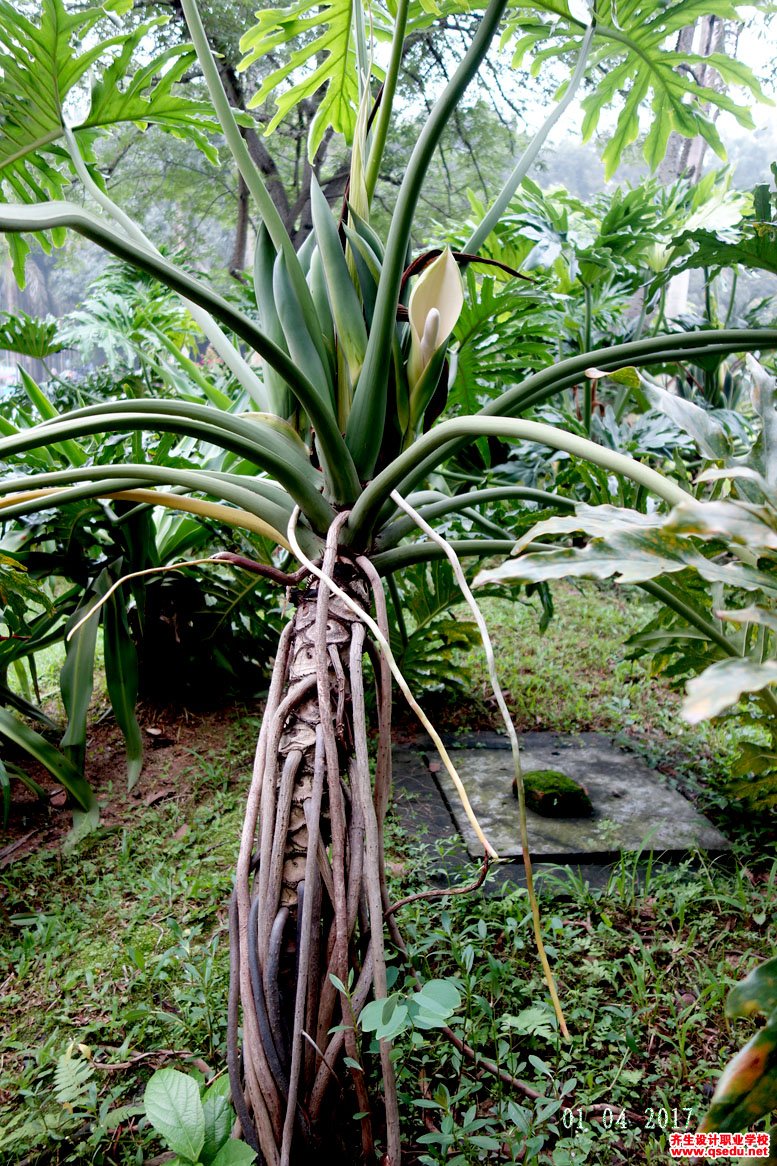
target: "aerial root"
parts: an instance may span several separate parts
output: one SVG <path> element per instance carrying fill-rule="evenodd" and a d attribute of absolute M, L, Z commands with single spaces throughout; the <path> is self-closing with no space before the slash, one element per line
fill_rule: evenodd
<path fill-rule="evenodd" d="M 373 599 L 385 634 L 389 633 L 379 578 L 370 579 L 351 560 L 338 560 L 337 542 L 342 516 L 330 530 L 322 566 L 327 577 L 301 595 L 295 616 L 281 636 L 249 788 L 230 918 L 231 969 L 228 1044 L 230 1080 L 243 1136 L 268 1166 L 294 1166 L 327 1147 L 341 1153 L 356 1150 L 346 1121 L 333 1120 L 340 1105 L 364 1114 L 355 1132 L 364 1161 L 374 1161 L 378 1135 L 388 1148 L 387 1161 L 397 1166 L 400 1159 L 398 1108 L 388 1043 L 380 1051 L 385 1082 L 379 1107 L 371 1097 L 363 1070 L 358 1016 L 369 999 L 386 995 L 382 829 L 390 784 L 390 675 L 382 663 L 375 665 L 380 742 L 374 791 L 370 778 L 364 705 L 364 628 L 326 582 L 336 570 L 360 606 Z M 237 1033 L 242 1009 L 242 1057 Z"/>

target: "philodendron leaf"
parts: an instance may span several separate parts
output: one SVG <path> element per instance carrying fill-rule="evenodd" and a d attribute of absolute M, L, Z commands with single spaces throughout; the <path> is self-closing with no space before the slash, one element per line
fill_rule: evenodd
<path fill-rule="evenodd" d="M 762 662 L 749 658 L 730 657 L 716 662 L 688 682 L 685 699 L 682 706 L 682 717 L 691 723 L 697 723 L 715 716 L 738 701 L 742 695 L 760 690 L 777 682 L 777 661 L 771 660 Z"/>
<path fill-rule="evenodd" d="M 727 480 L 740 480 L 745 482 L 746 486 L 751 484 L 755 486 L 762 496 L 770 501 L 773 506 L 777 508 L 777 492 L 771 490 L 764 476 L 750 466 L 737 465 L 726 467 L 716 467 L 707 469 L 698 474 L 696 481 L 700 482 Z"/>
<path fill-rule="evenodd" d="M 693 403 L 671 393 L 662 388 L 642 379 L 642 392 L 652 407 L 668 416 L 675 424 L 692 438 L 704 456 L 713 461 L 724 460 L 730 457 L 732 452 L 730 440 L 722 427 L 708 412 Z"/>
<path fill-rule="evenodd" d="M 729 991 L 725 1008 L 726 1017 L 746 1017 L 759 1013 L 768 1016 L 769 1020 L 727 1065 L 717 1084 L 708 1113 L 703 1119 L 700 1129 L 739 1132 L 747 1129 L 755 1120 L 777 1108 L 777 956 L 753 969 L 747 977 Z"/>
<path fill-rule="evenodd" d="M 777 594 L 777 578 L 772 574 L 734 562 L 719 562 L 704 557 L 691 542 L 660 529 L 647 529 L 642 531 L 617 530 L 606 538 L 595 538 L 584 548 L 571 547 L 553 551 L 523 555 L 496 568 L 480 572 L 475 581 L 475 586 L 497 583 L 541 582 L 569 577 L 602 579 L 611 578 L 623 583 L 639 583 L 692 568 L 706 581 L 753 590 L 761 589 Z"/>
<path fill-rule="evenodd" d="M 175 1153 L 193 1163 L 197 1162 L 205 1141 L 205 1119 L 198 1086 L 194 1079 L 174 1069 L 162 1069 L 154 1073 L 146 1087 L 144 1098 L 146 1116 L 154 1128 L 165 1140 Z"/>
<path fill-rule="evenodd" d="M 738 624 L 758 624 L 777 632 L 777 614 L 755 605 L 746 608 L 731 610 L 720 610 L 715 613 L 717 618 Z"/>
<path fill-rule="evenodd" d="M 54 320 L 31 317 L 21 310 L 13 314 L 6 312 L 0 312 L 0 348 L 7 351 L 42 359 L 62 350 L 65 345 L 58 339 L 59 329 L 58 325 Z"/>
<path fill-rule="evenodd" d="M 243 70 L 262 58 L 273 60 L 277 48 L 294 45 L 282 64 L 268 72 L 249 105 L 256 107 L 272 96 L 277 110 L 266 130 L 267 135 L 303 102 L 313 98 L 322 89 L 324 94 L 312 105 L 316 110 L 309 134 L 308 151 L 311 162 L 329 126 L 344 135 L 349 145 L 353 137 L 359 101 L 358 71 L 354 38 L 354 0 L 327 0 L 322 4 L 309 0 L 296 0 L 288 6 L 261 8 L 257 13 L 257 24 L 244 35 L 240 43 L 241 50 L 246 54 L 239 68 Z M 386 12 L 376 4 L 370 9 L 371 27 L 375 35 L 383 35 L 386 25 Z M 373 66 L 374 74 L 383 75 L 379 67 Z"/>
<path fill-rule="evenodd" d="M 675 534 L 696 536 L 705 539 L 717 539 L 746 547 L 752 551 L 777 550 L 777 532 L 771 524 L 772 516 L 767 509 L 740 502 L 715 501 L 702 503 L 690 500 L 673 509 L 664 524 L 664 529 Z"/>
<path fill-rule="evenodd" d="M 744 87 L 758 99 L 764 100 L 758 81 L 748 67 L 717 52 L 707 57 L 694 53 L 674 52 L 677 31 L 704 16 L 714 16 L 723 21 L 738 20 L 738 4 L 729 0 L 668 0 L 658 5 L 649 0 L 610 0 L 606 6 L 590 6 L 596 10 L 595 34 L 586 69 L 593 86 L 582 102 L 583 111 L 582 134 L 584 142 L 594 134 L 604 109 L 619 107 L 616 124 L 608 133 L 603 158 L 607 180 L 613 175 L 625 149 L 641 135 L 640 109 L 649 101 L 652 112 L 649 130 L 644 139 L 643 153 L 652 170 L 657 168 L 665 153 L 672 130 L 690 138 L 700 134 L 721 157 L 725 154 L 714 118 L 714 105 L 733 114 L 742 125 L 753 125 L 749 109 L 730 98 L 725 86 Z M 503 43 L 513 41 L 515 66 L 529 50 L 534 56 L 532 70 L 537 71 L 547 59 L 565 57 L 577 51 L 587 28 L 588 13 L 583 17 L 565 0 L 522 0 L 511 5 Z M 711 66 L 725 84 L 719 88 L 697 82 L 697 70 Z"/>
<path fill-rule="evenodd" d="M 159 17 L 102 40 L 99 29 L 112 14 L 125 14 L 132 6 L 131 0 L 105 0 L 92 6 L 67 4 L 62 0 L 43 0 L 41 4 L 27 6 L 0 0 L 0 104 L 2 127 L 0 138 L 0 189 L 7 187 L 23 203 L 60 197 L 70 182 L 70 162 L 61 142 L 64 132 L 63 111 L 67 110 L 88 162 L 95 137 L 101 130 L 121 123 L 144 127 L 149 124 L 194 142 L 215 164 L 218 154 L 206 135 L 218 125 L 209 104 L 171 90 L 190 67 L 194 56 L 188 46 L 170 46 L 155 58 L 148 55 L 154 32 L 167 19 Z M 30 244 L 24 236 L 10 236 L 9 243 L 17 282 L 24 284 L 24 260 Z M 46 250 L 65 241 L 61 229 L 38 237 Z M 78 113 L 81 96 L 90 96 L 89 108 Z M 24 7 L 33 10 L 29 16 L 20 10 Z"/>
<path fill-rule="evenodd" d="M 620 530 L 630 532 L 641 530 L 658 529 L 664 521 L 664 517 L 656 514 L 651 515 L 632 510 L 607 505 L 597 506 L 578 505 L 573 516 L 555 516 L 534 525 L 517 543 L 512 553 L 516 555 L 532 542 L 549 534 L 558 534 L 582 532 L 592 536 L 609 536 Z"/>
<path fill-rule="evenodd" d="M 777 1107 L 777 1019 L 773 1019 L 757 1032 L 754 1036 L 727 1065 L 717 1084 L 710 1107 L 701 1124 L 700 1130 L 714 1130 L 740 1132 L 749 1128 L 756 1120 Z"/>
<path fill-rule="evenodd" d="M 725 1012 L 727 1017 L 747 1017 L 757 1013 L 770 1017 L 773 1013 L 777 1014 L 777 956 L 771 959 L 753 969 L 745 979 L 741 981 L 730 990 L 726 1001 Z"/>

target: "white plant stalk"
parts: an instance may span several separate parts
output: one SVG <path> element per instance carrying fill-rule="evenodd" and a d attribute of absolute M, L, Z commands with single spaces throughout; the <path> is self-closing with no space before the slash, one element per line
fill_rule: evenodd
<path fill-rule="evenodd" d="M 479 630 L 486 658 L 490 682 L 510 742 L 519 808 L 520 831 L 522 854 L 532 915 L 535 940 L 544 975 L 561 1031 L 565 1038 L 569 1040 L 569 1033 L 564 1017 L 554 979 L 543 943 L 539 908 L 534 887 L 526 817 L 526 805 L 518 736 L 507 706 L 498 676 L 493 647 L 485 620 L 468 584 L 457 555 L 448 542 L 426 522 L 420 514 L 395 491 L 391 491 L 391 498 L 433 542 L 440 546 L 450 563 L 460 589 L 473 615 Z"/>

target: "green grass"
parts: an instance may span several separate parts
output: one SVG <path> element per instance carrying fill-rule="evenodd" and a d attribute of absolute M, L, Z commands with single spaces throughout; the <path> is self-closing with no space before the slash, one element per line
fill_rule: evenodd
<path fill-rule="evenodd" d="M 0 873 L 0 986 L 0 1026 L 5 1036 L 0 1062 L 0 1163 L 17 1163 L 27 1152 L 40 1151 L 39 1162 L 133 1162 L 147 1136 L 136 1134 L 137 1116 L 108 1132 L 98 1122 L 100 1104 L 109 1098 L 111 1107 L 139 1101 L 146 1078 L 157 1064 L 188 1064 L 186 1053 L 216 1068 L 223 1068 L 227 981 L 226 907 L 231 888 L 235 851 L 242 821 L 242 794 L 228 778 L 239 743 L 232 740 L 223 760 L 194 758 L 185 796 L 134 812 L 132 826 L 91 835 L 71 854 L 46 852 L 30 857 Z M 67 1115 L 52 1101 L 52 1078 L 57 1062 L 74 1044 L 83 1046 L 94 1063 L 131 1063 L 129 1071 L 96 1068 L 92 1110 Z M 25 1116 L 30 1125 L 18 1144 L 12 1139 L 13 1122 Z M 248 763 L 255 722 L 250 722 L 243 737 L 243 757 Z"/>
<path fill-rule="evenodd" d="M 678 740 L 699 736 L 699 730 L 682 725 L 677 714 L 678 700 L 660 682 L 650 681 L 644 661 L 626 661 L 624 642 L 647 622 L 655 606 L 638 593 L 622 588 L 587 584 L 579 588 L 559 584 L 553 592 L 555 614 L 544 634 L 539 628 L 539 604 L 488 598 L 481 603 L 497 652 L 500 679 L 516 722 L 524 730 L 537 729 L 570 732 L 593 729 L 614 733 L 639 725 L 662 736 L 670 733 Z M 475 649 L 468 656 L 476 694 L 487 701 L 490 691 L 482 651 Z M 709 737 L 709 730 L 703 729 L 700 736 Z"/>
<path fill-rule="evenodd" d="M 662 1115 L 695 1126 L 722 1065 L 753 1031 L 753 1021 L 725 1025 L 722 1006 L 728 987 L 774 952 L 773 906 L 777 892 L 777 869 L 750 831 L 737 844 L 731 869 L 699 860 L 677 868 L 646 869 L 627 856 L 601 892 L 580 881 L 543 881 L 545 933 L 572 1039 L 561 1041 L 534 953 L 525 891 L 419 902 L 403 908 L 398 918 L 423 978 L 454 978 L 464 1002 L 452 1026 L 483 1056 L 541 1093 L 538 1103 L 470 1063 L 437 1032 L 414 1032 L 398 1042 L 397 1065 L 408 1166 L 453 1166 L 519 1160 L 544 1166 L 665 1162 L 667 1155 Z M 135 810 L 128 825 L 90 837 L 71 855 L 48 852 L 28 857 L 0 873 L 0 1020 L 5 1039 L 0 1054 L 0 1164 L 136 1164 L 163 1149 L 137 1109 L 146 1080 L 157 1066 L 224 1068 L 227 977 L 226 909 L 242 818 L 243 785 L 234 783 L 235 760 L 245 774 L 256 724 L 248 721 L 217 756 L 195 757 L 178 798 Z M 592 589 L 581 595 L 569 588 L 557 594 L 558 617 L 545 636 L 538 635 L 535 612 L 520 605 L 488 602 L 500 662 L 521 727 L 630 732 L 632 745 L 675 770 L 679 780 L 709 785 L 732 743 L 723 732 L 684 728 L 676 716 L 677 699 L 647 680 L 641 667 L 620 664 L 622 637 L 645 621 L 645 606 Z M 389 848 L 397 898 L 427 886 L 441 863 L 439 852 L 401 834 L 391 825 Z M 75 1105 L 57 1101 L 56 1075 L 63 1058 L 86 1060 L 92 1069 Z M 559 1103 L 564 1099 L 582 1107 L 573 1130 Z M 396 991 L 412 989 L 407 972 L 397 961 Z M 621 1123 L 613 1116 L 621 1105 L 638 1116 Z M 609 1130 L 606 1112 L 590 1114 L 587 1105 L 612 1106 Z M 484 697 L 482 671 L 472 687 Z"/>
<path fill-rule="evenodd" d="M 538 1104 L 473 1067 L 438 1033 L 403 1036 L 397 1060 L 406 1143 L 423 1139 L 409 1162 L 458 1164 L 514 1160 L 530 1139 L 530 1163 L 620 1162 L 618 1146 L 626 1147 L 629 1161 L 652 1163 L 667 1160 L 657 1114 L 677 1109 L 694 1127 L 706 1105 L 705 1091 L 736 1047 L 753 1031 L 753 1023 L 739 1022 L 730 1032 L 722 1020 L 726 989 L 774 950 L 768 927 L 777 886 L 777 864 L 758 873 L 696 864 L 638 874 L 626 859 L 602 892 L 581 883 L 544 883 L 545 934 L 572 1039 L 561 1041 L 534 953 L 526 892 L 416 903 L 402 909 L 399 921 L 423 978 L 453 978 L 464 1001 L 453 1028 L 480 1053 L 545 1096 Z M 194 805 L 146 810 L 134 831 L 91 840 L 69 859 L 35 856 L 2 876 L 8 914 L 2 936 L 3 1030 L 7 1033 L 0 1072 L 0 1147 L 22 1115 L 29 1124 L 20 1143 L 0 1149 L 0 1163 L 131 1163 L 160 1148 L 137 1113 L 110 1129 L 109 1114 L 138 1103 L 152 1067 L 169 1063 L 189 1070 L 194 1056 L 214 1070 L 223 1069 L 227 958 L 225 911 L 241 814 L 235 792 L 212 792 Z M 71 1115 L 51 1097 L 57 1060 L 81 1046 L 94 1065 L 119 1064 L 119 1070 L 94 1069 L 92 1099 Z M 438 859 L 435 853 L 394 834 L 393 853 L 412 874 L 392 887 L 397 896 L 427 885 Z M 610 1123 L 606 1114 L 585 1115 L 588 1104 L 624 1107 L 643 1118 Z M 583 1108 L 572 1131 L 555 1103 L 563 1098 Z M 398 963 L 397 988 L 410 991 L 413 983 Z M 184 816 L 189 828 L 185 838 L 172 839 Z"/>
<path fill-rule="evenodd" d="M 423 903 L 405 908 L 399 918 L 423 977 L 453 977 L 465 1000 L 457 1030 L 480 1054 L 539 1092 L 546 1100 L 534 1102 L 490 1076 L 478 1075 L 444 1038 L 432 1035 L 406 1048 L 399 1060 L 406 1104 L 406 1129 L 411 1137 L 421 1079 L 434 1126 L 419 1162 L 467 1164 L 481 1161 L 479 1137 L 501 1145 L 496 1161 L 520 1160 L 564 1166 L 569 1163 L 665 1162 L 669 1154 L 661 1126 L 695 1129 L 706 1107 L 709 1090 L 722 1065 L 755 1029 L 751 1022 L 729 1028 L 722 1020 L 727 988 L 774 951 L 768 930 L 777 882 L 777 863 L 756 879 L 741 867 L 729 872 L 703 863 L 646 872 L 625 859 L 603 891 L 592 891 L 584 882 L 544 885 L 543 909 L 547 944 L 571 1036 L 569 1043 L 561 1039 L 530 936 L 528 899 L 522 890 L 482 900 L 451 899 L 442 910 Z M 561 1099 L 581 1108 L 574 1121 L 559 1110 Z M 611 1114 L 587 1112 L 591 1105 L 611 1107 Z M 521 1159 L 528 1138 L 532 1151 Z M 619 1120 L 620 1107 L 630 1112 Z"/>

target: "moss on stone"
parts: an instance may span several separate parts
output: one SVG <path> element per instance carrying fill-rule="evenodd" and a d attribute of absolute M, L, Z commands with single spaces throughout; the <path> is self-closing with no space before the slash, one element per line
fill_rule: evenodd
<path fill-rule="evenodd" d="M 565 818 L 590 817 L 593 813 L 593 807 L 586 788 L 560 771 L 549 769 L 526 771 L 523 776 L 527 807 L 544 816 Z M 513 795 L 517 797 L 516 781 L 513 781 Z"/>

